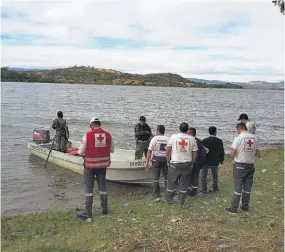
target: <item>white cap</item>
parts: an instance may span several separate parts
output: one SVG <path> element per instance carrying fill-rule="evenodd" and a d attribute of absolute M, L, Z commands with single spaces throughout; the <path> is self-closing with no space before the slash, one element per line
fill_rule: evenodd
<path fill-rule="evenodd" d="M 91 117 L 90 121 L 90 125 L 92 122 L 100 122 L 100 120 L 96 117 Z"/>

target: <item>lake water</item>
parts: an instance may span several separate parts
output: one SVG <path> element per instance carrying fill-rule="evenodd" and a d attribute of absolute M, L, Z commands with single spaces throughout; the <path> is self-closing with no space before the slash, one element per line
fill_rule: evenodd
<path fill-rule="evenodd" d="M 71 140 L 81 140 L 83 135 L 89 128 L 89 117 L 96 116 L 100 118 L 105 129 L 112 133 L 116 148 L 134 149 L 134 126 L 140 115 L 145 115 L 148 123 L 154 132 L 157 124 L 164 124 L 168 135 L 178 132 L 179 124 L 184 121 L 197 128 L 197 136 L 202 139 L 207 136 L 209 126 L 216 126 L 218 130 L 218 135 L 224 142 L 225 150 L 229 151 L 230 145 L 236 133 L 235 129 L 236 121 L 240 113 L 248 113 L 249 117 L 255 120 L 258 124 L 257 135 L 260 139 L 261 144 L 278 144 L 283 143 L 284 135 L 284 92 L 277 90 L 207 89 L 112 86 L 56 84 L 7 83 L 1 83 L 1 138 L 2 206 L 1 211 L 5 214 L 10 214 L 42 210 L 49 208 L 67 208 L 79 206 L 84 203 L 84 189 L 82 176 L 49 164 L 47 170 L 43 169 L 45 161 L 30 155 L 27 149 L 27 143 L 31 138 L 33 129 L 43 127 L 51 130 L 51 139 L 55 132 L 49 128 L 58 110 L 62 110 L 69 127 Z M 133 187 L 113 183 L 109 183 L 109 194 L 121 194 L 137 189 Z"/>

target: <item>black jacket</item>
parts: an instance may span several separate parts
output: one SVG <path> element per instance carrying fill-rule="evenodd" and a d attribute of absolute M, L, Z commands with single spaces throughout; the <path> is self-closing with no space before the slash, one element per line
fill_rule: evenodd
<path fill-rule="evenodd" d="M 206 166 L 206 154 L 205 149 L 203 145 L 201 140 L 199 138 L 195 137 L 198 149 L 197 156 L 196 160 L 193 166 L 196 169 L 201 169 L 205 164 Z"/>
<path fill-rule="evenodd" d="M 150 140 L 150 138 L 152 135 L 151 129 L 150 129 L 149 125 L 145 123 L 145 124 L 143 127 L 141 124 L 137 123 L 134 128 L 135 134 L 136 141 L 137 140 L 146 141 Z"/>
<path fill-rule="evenodd" d="M 225 156 L 223 144 L 222 140 L 218 138 L 215 136 L 211 136 L 207 138 L 205 138 L 202 142 L 202 143 L 205 147 L 209 149 L 209 151 L 206 156 L 206 161 L 207 165 L 213 166 L 217 166 L 224 161 L 224 154 Z"/>

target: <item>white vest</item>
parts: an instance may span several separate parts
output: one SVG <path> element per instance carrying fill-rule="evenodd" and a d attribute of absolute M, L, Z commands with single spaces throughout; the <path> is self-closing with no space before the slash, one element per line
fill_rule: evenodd
<path fill-rule="evenodd" d="M 180 134 L 175 134 L 170 137 L 167 146 L 172 147 L 171 156 L 171 163 L 179 163 L 192 162 L 192 151 L 198 151 L 197 145 L 196 141 L 194 137 L 183 133 L 178 133 Z"/>
<path fill-rule="evenodd" d="M 237 153 L 234 159 L 235 162 L 248 164 L 252 164 L 255 162 L 256 158 L 256 152 L 259 148 L 259 145 L 258 138 L 254 135 L 246 131 L 243 132 L 238 135 L 240 136 L 235 137 L 231 147 L 237 151 Z"/>
<path fill-rule="evenodd" d="M 169 139 L 169 137 L 164 135 L 158 135 L 152 138 L 148 149 L 152 151 L 153 156 L 157 156 L 164 157 L 166 156 L 166 146 Z"/>

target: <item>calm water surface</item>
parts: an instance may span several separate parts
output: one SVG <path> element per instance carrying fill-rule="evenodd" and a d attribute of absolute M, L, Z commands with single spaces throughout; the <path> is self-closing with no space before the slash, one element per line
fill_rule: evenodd
<path fill-rule="evenodd" d="M 134 133 L 133 127 L 140 115 L 145 115 L 148 123 L 154 132 L 157 124 L 164 124 L 168 134 L 176 133 L 181 122 L 185 121 L 197 128 L 198 137 L 203 138 L 208 135 L 207 128 L 213 125 L 217 127 L 219 136 L 224 142 L 225 148 L 228 152 L 233 138 L 236 134 L 235 129 L 236 120 L 241 112 L 245 112 L 258 123 L 257 135 L 262 144 L 278 144 L 283 143 L 284 121 L 283 115 L 284 107 L 284 91 L 272 90 L 241 90 L 219 89 L 195 89 L 173 88 L 141 87 L 80 85 L 55 84 L 1 83 L 1 138 L 2 206 L 1 211 L 5 214 L 10 214 L 42 210 L 49 208 L 67 208 L 80 206 L 84 203 L 83 184 L 82 176 L 49 164 L 47 170 L 44 169 L 44 160 L 31 156 L 27 149 L 27 143 L 31 138 L 33 129 L 41 127 L 50 129 L 52 138 L 54 133 L 50 126 L 58 110 L 62 110 L 69 126 L 71 139 L 80 140 L 88 127 L 88 123 L 91 116 L 97 116 L 102 120 L 104 128 L 112 133 L 117 148 L 134 149 Z M 109 183 L 109 192 L 113 194 L 121 194 L 137 189 L 132 187 L 113 183 Z"/>

